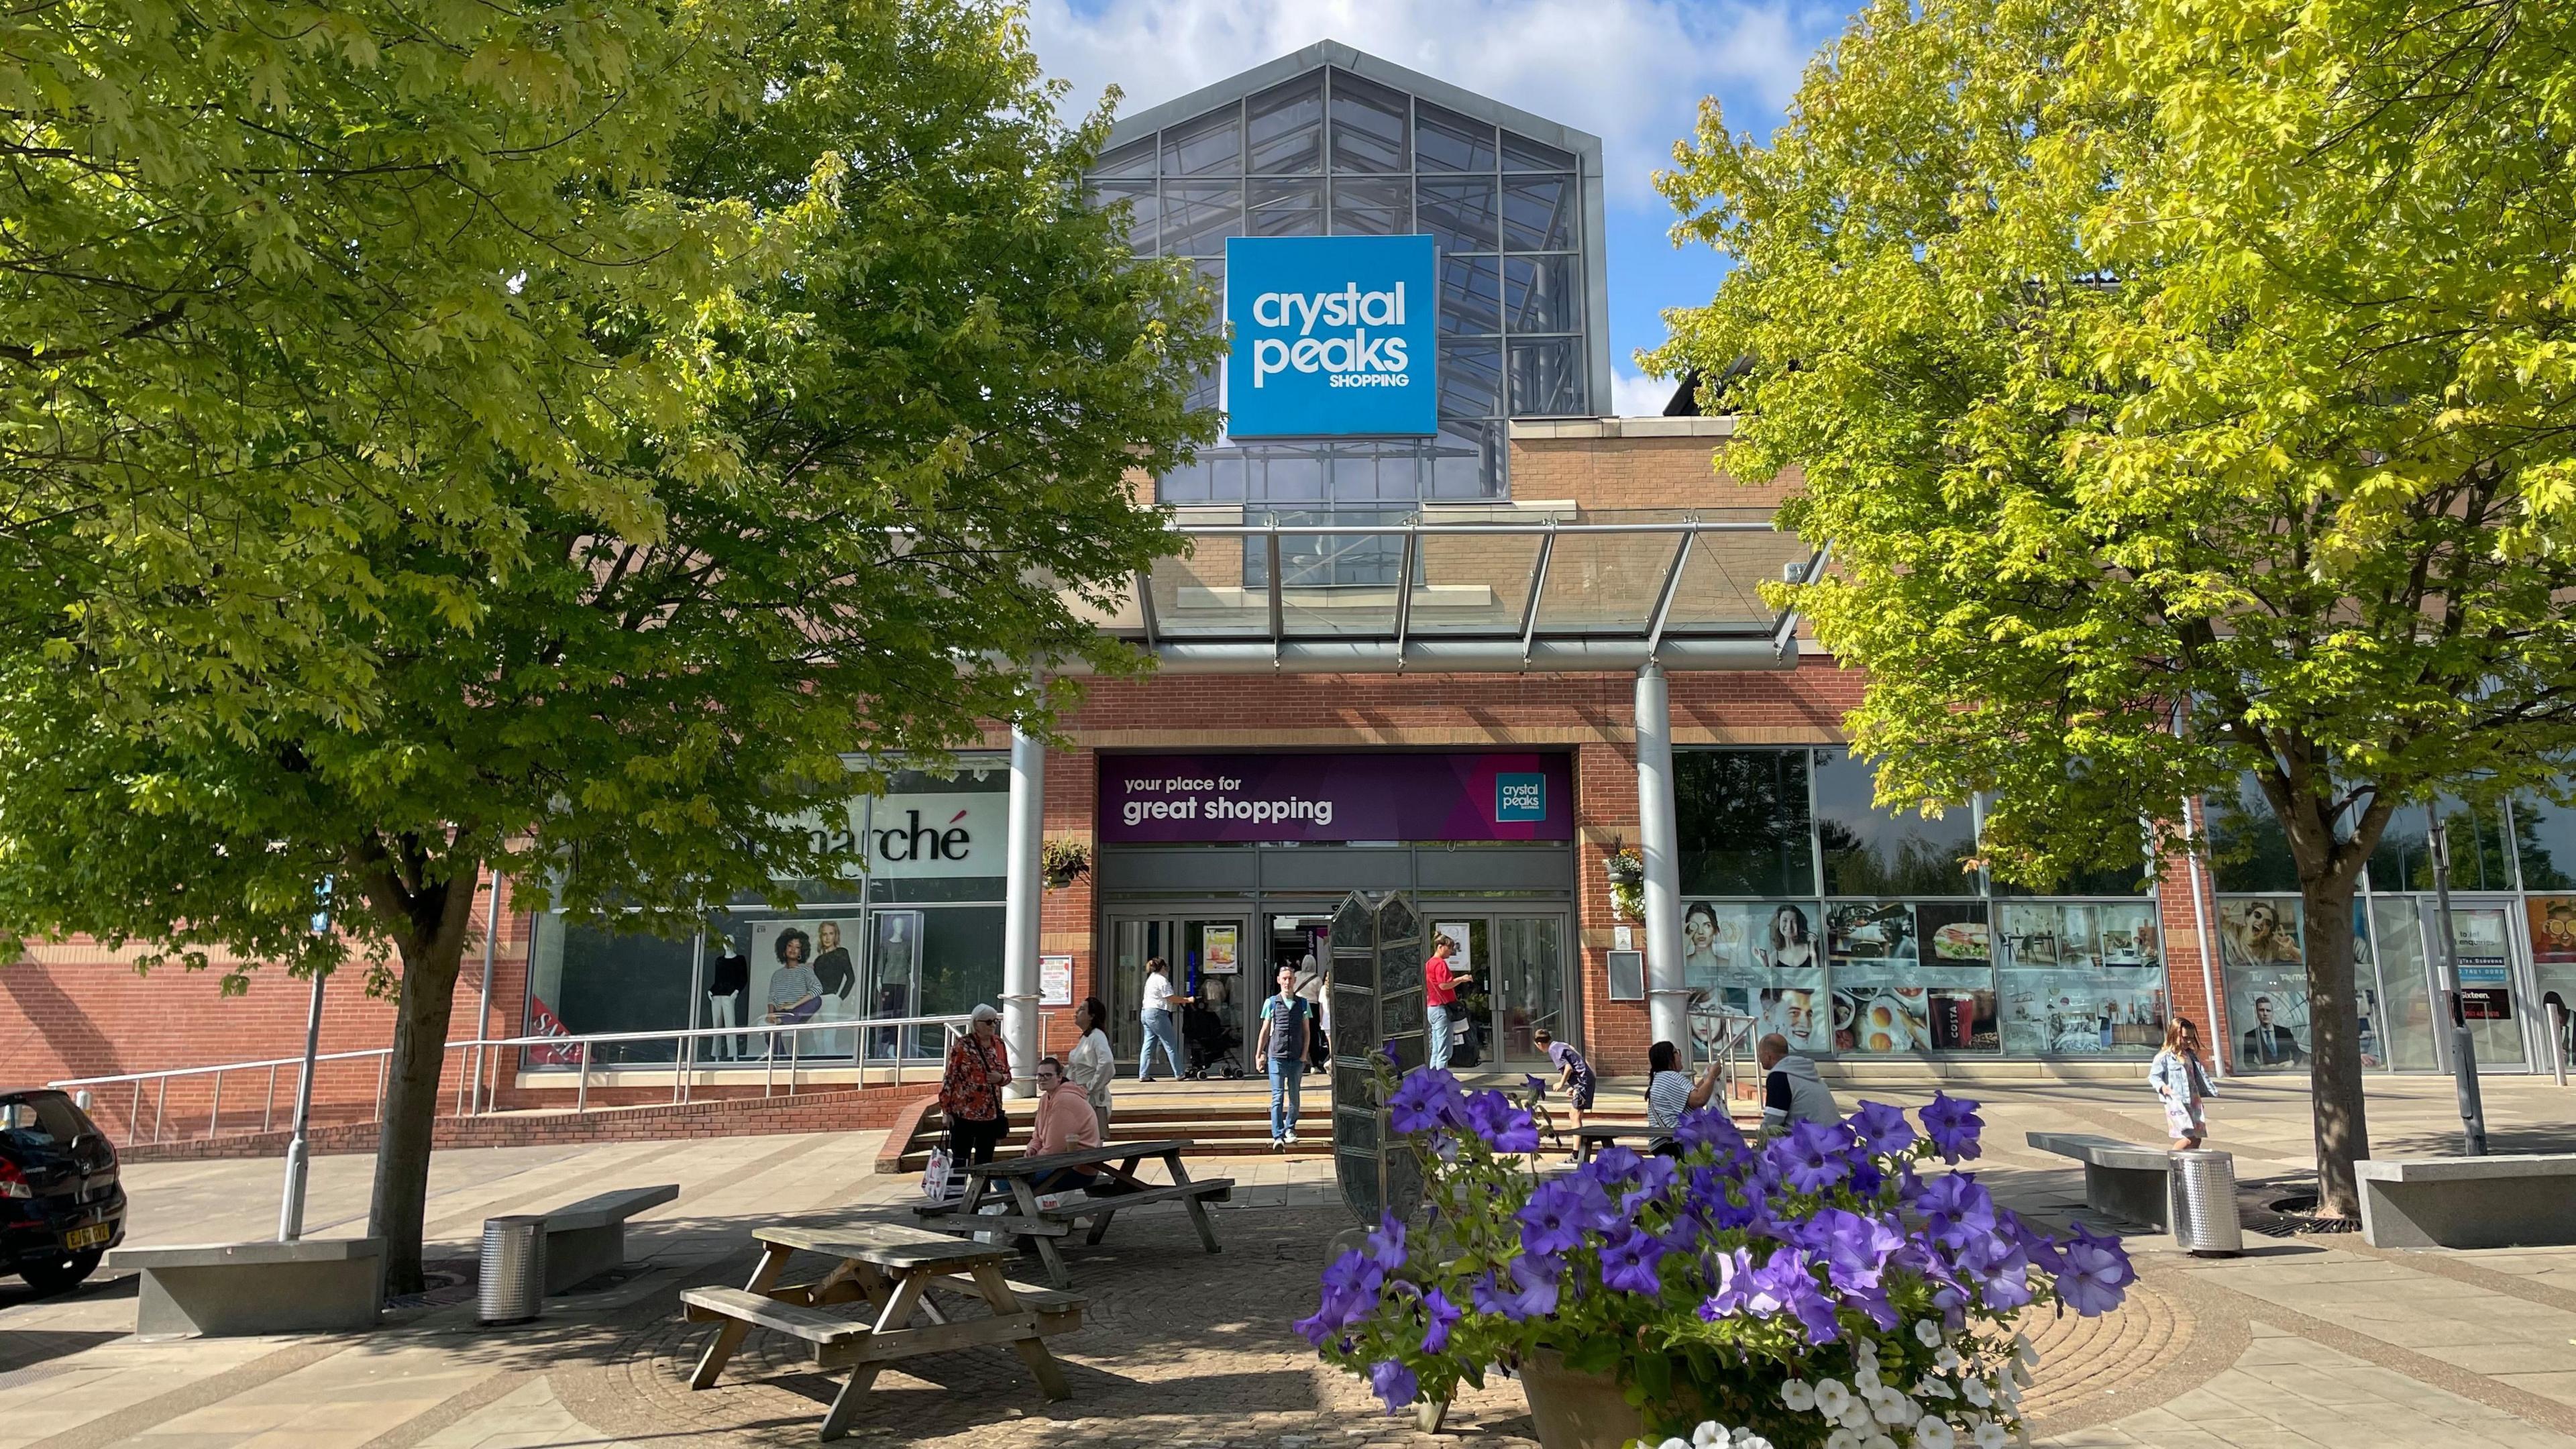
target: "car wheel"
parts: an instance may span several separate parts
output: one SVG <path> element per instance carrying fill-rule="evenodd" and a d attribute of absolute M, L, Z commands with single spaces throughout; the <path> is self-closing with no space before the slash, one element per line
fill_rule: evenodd
<path fill-rule="evenodd" d="M 70 1254 L 55 1262 L 41 1266 L 31 1263 L 22 1263 L 18 1271 L 28 1285 L 40 1295 L 49 1296 L 69 1292 L 93 1274 L 101 1262 L 102 1254 L 97 1249 Z"/>

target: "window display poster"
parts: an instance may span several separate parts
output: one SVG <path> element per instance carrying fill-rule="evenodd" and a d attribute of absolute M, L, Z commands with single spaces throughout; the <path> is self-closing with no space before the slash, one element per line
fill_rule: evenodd
<path fill-rule="evenodd" d="M 2301 905 L 2295 898 L 2241 898 L 2221 900 L 2219 907 L 2222 960 L 2227 967 L 2262 968 L 2303 964 Z"/>
<path fill-rule="evenodd" d="M 1474 969 L 1470 925 L 1464 922 L 1441 922 L 1434 925 L 1435 938 L 1448 941 L 1452 947 L 1449 966 L 1454 976 L 1472 973 Z"/>
<path fill-rule="evenodd" d="M 1827 907 L 1829 952 L 1834 961 L 1910 962 L 1919 958 L 1913 907 L 1901 901 L 1835 902 Z"/>
<path fill-rule="evenodd" d="M 1819 1054 L 1830 1053 L 1833 1048 L 1830 1017 L 1831 1007 L 1826 998 L 1820 972 L 1808 972 L 1804 983 L 1761 988 L 1758 995 L 1756 1037 L 1777 1033 L 1783 1037 L 1794 1052 Z"/>
<path fill-rule="evenodd" d="M 2161 968 L 2162 960 L 2159 926 L 2153 904 L 2117 904 L 2096 907 L 2099 931 L 2100 964 L 2107 967 Z"/>
<path fill-rule="evenodd" d="M 1683 919 L 1683 980 L 1693 988 L 1760 984 L 1771 972 L 1808 970 L 1824 964 L 1815 935 L 1816 906 L 1806 903 L 1748 903 L 1699 900 L 1686 904 Z"/>
<path fill-rule="evenodd" d="M 850 944 L 858 941 L 863 927 L 858 915 L 839 917 L 800 917 L 758 920 L 750 923 L 751 1024 L 791 1025 L 819 1021 L 841 1021 L 856 1018 L 857 975 Z M 851 1055 L 855 1044 L 850 1032 L 802 1032 L 793 1047 L 785 1036 L 768 1046 L 777 1055 L 809 1059 Z"/>
<path fill-rule="evenodd" d="M 1964 972 L 1982 972 L 1992 964 L 1992 950 L 1986 905 L 1976 902 L 1920 902 L 1914 906 L 1915 924 L 1920 933 L 1921 960 L 1925 966 Z"/>
<path fill-rule="evenodd" d="M 1238 928 L 1231 925 L 1219 926 L 1202 926 L 1202 972 L 1207 975 L 1236 975 L 1239 970 L 1238 947 Z"/>
<path fill-rule="evenodd" d="M 2002 975 L 1999 1006 L 2001 1046 L 2018 1054 L 2069 1056 L 2150 1056 L 2161 1043 L 2169 1006 L 2161 977 L 2125 971 L 2055 969 L 2009 971 Z"/>
<path fill-rule="evenodd" d="M 1997 964 L 2012 969 L 2036 969 L 2089 963 L 2091 944 L 2070 934 L 2064 906 L 2010 902 L 1999 907 L 1999 923 L 2003 955 Z"/>
<path fill-rule="evenodd" d="M 2499 910 L 2466 909 L 2453 912 L 2462 1012 L 2465 1019 L 2503 1022 L 2513 1019 L 2505 913 Z"/>
<path fill-rule="evenodd" d="M 1072 1005 L 1073 977 L 1073 957 L 1069 955 L 1043 955 L 1039 957 L 1040 1006 L 1064 1007 Z"/>
<path fill-rule="evenodd" d="M 2226 973 L 2231 1021 L 2238 1027 L 2236 1069 L 2248 1072 L 2284 1071 L 2305 1067 L 2310 1055 L 2310 1007 L 2303 968 L 2285 965 L 2230 967 Z"/>
<path fill-rule="evenodd" d="M 2535 963 L 2576 966 L 2576 896 L 2530 896 L 2525 903 Z"/>

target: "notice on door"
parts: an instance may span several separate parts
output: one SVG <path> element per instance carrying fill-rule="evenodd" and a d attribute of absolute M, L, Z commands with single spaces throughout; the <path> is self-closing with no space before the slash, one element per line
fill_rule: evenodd
<path fill-rule="evenodd" d="M 1235 975 L 1239 972 L 1238 949 L 1238 928 L 1231 926 L 1207 926 L 1202 932 L 1203 972 L 1212 975 Z"/>
<path fill-rule="evenodd" d="M 1469 924 L 1464 922 L 1443 922 L 1435 925 L 1434 930 L 1436 938 L 1447 940 L 1453 947 L 1450 958 L 1450 968 L 1453 975 L 1470 974 L 1474 968 Z"/>
<path fill-rule="evenodd" d="M 1043 955 L 1039 957 L 1040 979 L 1040 1006 L 1067 1007 L 1072 1004 L 1073 975 L 1073 957 L 1069 955 Z"/>

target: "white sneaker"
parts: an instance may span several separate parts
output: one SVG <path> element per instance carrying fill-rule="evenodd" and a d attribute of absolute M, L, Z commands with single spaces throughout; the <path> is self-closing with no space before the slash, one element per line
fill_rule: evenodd
<path fill-rule="evenodd" d="M 1294 1130 L 1290 1130 L 1285 1135 L 1284 1141 L 1288 1145 L 1296 1145 L 1299 1140 L 1298 1135 Z"/>
<path fill-rule="evenodd" d="M 1282 1149 L 1284 1145 L 1284 1139 L 1275 1135 L 1271 1140 L 1271 1145 L 1274 1151 Z"/>

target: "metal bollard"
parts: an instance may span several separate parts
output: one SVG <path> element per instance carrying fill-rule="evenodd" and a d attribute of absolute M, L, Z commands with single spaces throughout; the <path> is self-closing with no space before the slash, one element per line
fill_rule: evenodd
<path fill-rule="evenodd" d="M 544 1216 L 506 1216 L 486 1219 L 481 1251 L 478 1287 L 478 1321 L 487 1326 L 523 1323 L 536 1319 L 542 1311 L 546 1273 Z"/>
<path fill-rule="evenodd" d="M 2551 1060 L 2556 1086 L 2567 1086 L 2567 1014 L 2565 1008 L 2555 1003 L 2546 1006 L 2546 1017 Z"/>
<path fill-rule="evenodd" d="M 2233 1256 L 2243 1251 L 2242 1227 L 2236 1200 L 2232 1155 L 2223 1151 L 2200 1149 L 2171 1152 L 2168 1178 L 2170 1219 L 2177 1247 L 2200 1256 Z"/>

